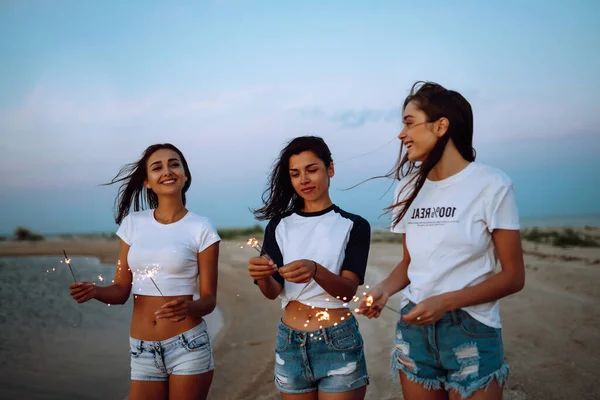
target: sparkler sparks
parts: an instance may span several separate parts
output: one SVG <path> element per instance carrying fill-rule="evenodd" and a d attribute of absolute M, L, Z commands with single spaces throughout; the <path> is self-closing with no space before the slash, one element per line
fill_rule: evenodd
<path fill-rule="evenodd" d="M 76 279 L 70 263 L 71 261 L 68 257 L 65 250 L 63 250 L 63 253 L 65 258 L 65 262 L 68 266 L 74 281 L 76 284 L 77 280 Z"/>
<path fill-rule="evenodd" d="M 153 278 L 157 273 L 160 269 L 160 267 L 156 266 L 152 268 L 150 268 L 146 267 L 142 272 L 137 272 L 136 275 L 138 276 L 138 280 L 150 279 L 158 291 L 165 301 L 166 302 L 168 301 L 160 289 L 157 285 Z"/>

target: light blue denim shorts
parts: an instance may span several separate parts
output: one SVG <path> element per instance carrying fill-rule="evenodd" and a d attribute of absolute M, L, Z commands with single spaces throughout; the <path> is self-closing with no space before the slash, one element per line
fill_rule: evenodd
<path fill-rule="evenodd" d="M 131 380 L 154 381 L 167 381 L 170 375 L 192 375 L 201 374 L 214 369 L 214 361 L 210 339 L 205 321 L 202 321 L 199 325 L 174 337 L 161 341 L 144 341 L 130 337 L 131 367 Z"/>
<path fill-rule="evenodd" d="M 475 319 L 462 309 L 444 314 L 435 324 L 421 326 L 408 323 L 401 319 L 397 322 L 395 346 L 392 351 L 391 366 L 394 378 L 398 379 L 398 370 L 402 371 L 410 380 L 421 384 L 427 389 L 437 389 L 454 390 L 464 398 L 470 397 L 475 391 L 487 388 L 495 379 L 501 386 L 509 376 L 508 366 L 504 363 L 503 346 L 500 329 L 488 326 Z M 406 314 L 416 305 L 411 302 L 401 310 L 401 316 Z"/>
<path fill-rule="evenodd" d="M 369 380 L 363 348 L 363 341 L 356 318 L 352 316 L 337 325 L 313 331 L 299 331 L 291 328 L 279 321 L 276 343 L 274 378 L 275 385 L 282 392 L 288 394 L 296 394 L 310 392 L 316 390 L 333 393 L 350 391 L 369 384 Z"/>

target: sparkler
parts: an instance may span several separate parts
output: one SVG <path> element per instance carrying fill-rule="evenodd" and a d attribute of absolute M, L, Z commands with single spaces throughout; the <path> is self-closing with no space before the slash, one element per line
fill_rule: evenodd
<path fill-rule="evenodd" d="M 168 301 L 159 288 L 153 278 L 159 270 L 161 268 L 157 267 L 154 267 L 156 268 L 146 268 L 144 272 L 140 273 L 138 273 L 141 277 L 142 280 L 148 278 L 149 278 L 156 288 L 165 301 L 166 302 Z"/>
<path fill-rule="evenodd" d="M 267 255 L 272 261 L 272 259 L 265 251 L 263 254 L 263 250 L 258 241 L 256 238 L 249 238 L 246 243 L 249 246 L 253 248 L 259 252 L 259 254 L 264 255 L 262 254 Z"/>
<path fill-rule="evenodd" d="M 68 266 L 73 278 L 74 282 L 77 283 L 77 281 L 76 279 L 70 263 L 71 261 L 68 257 L 65 250 L 63 250 L 64 255 L 65 259 L 65 262 Z"/>

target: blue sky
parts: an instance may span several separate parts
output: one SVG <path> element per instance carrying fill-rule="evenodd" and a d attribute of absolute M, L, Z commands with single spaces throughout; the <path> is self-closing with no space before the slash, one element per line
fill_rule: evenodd
<path fill-rule="evenodd" d="M 150 143 L 170 142 L 182 148 L 195 178 L 189 193 L 189 208 L 212 219 L 217 226 L 240 226 L 254 223 L 248 207 L 258 207 L 269 168 L 283 144 L 292 137 L 309 133 L 323 136 L 332 149 L 337 173 L 332 184 L 332 198 L 341 206 L 383 226 L 387 219 L 377 219 L 391 195 L 385 182 L 368 183 L 350 191 L 340 190 L 390 169 L 398 152 L 399 107 L 414 80 L 433 80 L 462 93 L 474 107 L 477 160 L 504 169 L 515 181 L 520 211 L 524 217 L 600 213 L 599 167 L 600 139 L 598 104 L 600 89 L 600 29 L 596 20 L 600 7 L 595 1 L 540 1 L 491 3 L 474 1 L 285 2 L 267 1 L 248 2 L 218 1 L 191 2 L 11 1 L 0 2 L 0 166 L 7 178 L 0 199 L 0 234 L 10 233 L 18 224 L 43 232 L 114 231 L 111 217 L 115 189 L 97 186 L 113 178 L 121 165 L 135 160 Z"/>

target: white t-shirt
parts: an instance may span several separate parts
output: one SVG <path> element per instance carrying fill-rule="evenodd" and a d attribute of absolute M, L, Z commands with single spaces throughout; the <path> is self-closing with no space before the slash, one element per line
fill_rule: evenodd
<path fill-rule="evenodd" d="M 167 296 L 193 295 L 198 299 L 199 293 L 197 280 L 198 276 L 198 254 L 214 243 L 221 240 L 208 218 L 200 216 L 190 211 L 179 221 L 169 224 L 161 224 L 154 219 L 154 210 L 145 210 L 131 213 L 124 218 L 117 232 L 118 236 L 130 246 L 127 261 L 133 275 L 132 293 L 141 295 L 154 296 L 160 296 L 159 291 L 149 278 L 149 274 L 163 294 Z"/>
<path fill-rule="evenodd" d="M 318 212 L 307 212 L 297 211 L 272 219 L 266 227 L 262 250 L 280 267 L 291 262 L 303 259 L 312 260 L 339 276 L 343 270 L 353 271 L 359 278 L 360 284 L 363 284 L 370 245 L 370 225 L 363 217 L 346 212 L 335 205 Z M 323 308 L 346 308 L 352 299 L 337 298 L 330 295 L 314 280 L 301 284 L 285 281 L 277 271 L 271 276 L 283 286 L 279 296 L 284 309 L 290 301 L 297 301 L 307 305 Z"/>
<path fill-rule="evenodd" d="M 409 302 L 418 303 L 430 297 L 475 285 L 493 276 L 497 261 L 497 257 L 491 234 L 495 229 L 520 230 L 518 212 L 511 179 L 500 170 L 473 162 L 457 174 L 440 181 L 426 180 L 421 190 L 399 224 L 392 228 L 393 232 L 406 233 L 406 243 L 411 259 L 408 271 L 409 285 L 401 292 L 403 296 L 401 308 Z M 494 301 L 464 308 L 473 318 L 491 327 L 500 328 L 499 301 Z M 394 196 L 398 201 L 407 198 L 411 186 L 401 190 L 414 174 L 400 181 Z"/>

